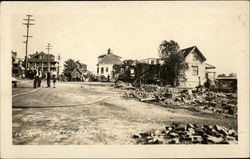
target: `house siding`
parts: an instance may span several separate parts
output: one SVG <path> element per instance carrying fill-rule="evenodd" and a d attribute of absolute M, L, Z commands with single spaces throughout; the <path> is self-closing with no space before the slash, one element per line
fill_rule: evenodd
<path fill-rule="evenodd" d="M 189 69 L 185 71 L 185 74 L 187 78 L 187 81 L 181 83 L 181 86 L 188 87 L 195 87 L 199 85 L 199 78 L 202 85 L 206 82 L 206 71 L 205 67 L 206 65 L 205 61 L 202 60 L 200 56 L 198 56 L 198 60 L 194 60 L 194 56 L 198 53 L 194 50 L 193 50 L 186 56 L 185 60 L 188 64 L 189 65 Z M 198 66 L 198 75 L 193 75 L 193 66 Z"/>
<path fill-rule="evenodd" d="M 97 76 L 101 76 L 102 75 L 106 77 L 107 78 L 109 74 L 110 78 L 112 78 L 113 64 L 98 64 L 99 72 L 98 71 Z M 103 74 L 101 71 L 102 69 L 100 68 L 103 68 Z M 108 71 L 106 71 L 106 68 L 108 68 Z"/>

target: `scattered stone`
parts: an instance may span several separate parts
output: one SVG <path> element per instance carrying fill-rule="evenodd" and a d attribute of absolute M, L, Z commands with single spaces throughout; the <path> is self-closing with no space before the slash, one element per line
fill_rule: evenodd
<path fill-rule="evenodd" d="M 194 124 L 189 123 L 185 125 L 180 123 L 181 122 L 173 122 L 172 125 L 169 125 L 165 126 L 166 130 L 157 130 L 149 132 L 140 133 L 140 135 L 133 135 L 132 137 L 136 140 L 137 140 L 136 144 L 237 144 L 238 142 L 238 136 L 236 131 L 232 129 L 229 130 L 224 127 L 217 125 L 212 126 L 212 125 L 207 124 L 203 125 L 202 124 L 198 124 L 192 125 Z"/>
<path fill-rule="evenodd" d="M 172 137 L 178 137 L 180 135 L 174 132 L 172 132 L 168 134 Z"/>
<path fill-rule="evenodd" d="M 206 138 L 207 142 L 211 142 L 215 144 L 218 143 L 222 142 L 223 140 L 223 138 L 220 138 L 208 135 L 207 140 Z"/>
<path fill-rule="evenodd" d="M 123 98 L 133 98 L 137 99 L 142 102 L 153 103 L 158 103 L 164 106 L 169 107 L 173 107 L 189 106 L 185 109 L 196 112 L 205 111 L 209 111 L 212 113 L 223 115 L 228 115 L 237 116 L 237 93 L 220 93 L 214 92 L 208 89 L 206 90 L 201 89 L 201 90 L 182 89 L 161 87 L 156 85 L 149 85 L 145 84 L 138 88 L 134 87 L 129 83 L 122 82 L 117 80 L 112 87 L 128 90 L 129 92 L 124 93 Z"/>
<path fill-rule="evenodd" d="M 171 144 L 179 144 L 179 138 L 174 138 L 168 143 Z"/>
<path fill-rule="evenodd" d="M 238 136 L 236 131 L 232 129 L 231 129 L 228 131 L 229 135 L 234 137 Z"/>

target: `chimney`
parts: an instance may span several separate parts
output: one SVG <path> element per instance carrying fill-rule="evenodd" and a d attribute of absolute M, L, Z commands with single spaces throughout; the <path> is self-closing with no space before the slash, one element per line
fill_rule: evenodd
<path fill-rule="evenodd" d="M 107 54 L 110 54 L 111 52 L 110 48 L 109 47 Z"/>

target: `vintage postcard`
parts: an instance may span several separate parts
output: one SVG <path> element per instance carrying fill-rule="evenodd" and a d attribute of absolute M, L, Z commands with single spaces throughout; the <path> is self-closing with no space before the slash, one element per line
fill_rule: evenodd
<path fill-rule="evenodd" d="M 151 157 L 155 158 L 170 157 L 249 157 L 249 1 L 113 1 L 55 2 L 1 2 L 1 158 L 41 158 L 97 157 L 101 158 L 112 157 Z"/>

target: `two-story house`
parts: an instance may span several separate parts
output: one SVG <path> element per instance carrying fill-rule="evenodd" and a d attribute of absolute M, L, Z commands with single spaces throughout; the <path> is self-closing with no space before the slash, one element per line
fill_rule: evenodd
<path fill-rule="evenodd" d="M 121 57 L 116 55 L 111 52 L 110 47 L 107 52 L 107 54 L 100 55 L 98 58 L 97 71 L 97 75 L 98 77 L 105 76 L 103 77 L 107 78 L 109 77 L 110 79 L 114 78 L 115 75 L 114 74 L 113 65 L 118 64 L 122 64 Z"/>
<path fill-rule="evenodd" d="M 189 69 L 185 71 L 185 76 L 186 80 L 185 81 L 181 81 L 181 86 L 188 87 L 194 87 L 200 85 L 204 85 L 204 84 L 207 80 L 207 78 L 211 78 L 209 79 L 213 80 L 215 79 L 215 73 L 214 71 L 210 71 L 211 69 L 215 69 L 215 67 L 211 65 L 206 63 L 206 58 L 196 46 L 194 46 L 180 50 L 182 52 L 186 62 L 188 63 L 189 67 Z"/>
<path fill-rule="evenodd" d="M 35 67 L 39 68 L 43 71 L 49 70 L 48 69 L 48 67 L 50 71 L 55 71 L 57 70 L 57 66 L 55 66 L 59 63 L 55 60 L 55 56 L 52 54 L 47 54 L 43 52 L 38 53 L 37 51 L 35 54 L 31 55 L 30 59 L 29 57 L 28 60 L 28 66 L 29 68 L 33 68 Z"/>

